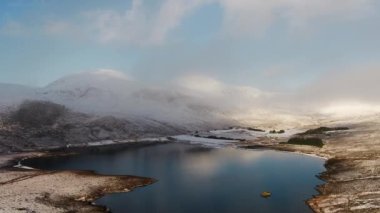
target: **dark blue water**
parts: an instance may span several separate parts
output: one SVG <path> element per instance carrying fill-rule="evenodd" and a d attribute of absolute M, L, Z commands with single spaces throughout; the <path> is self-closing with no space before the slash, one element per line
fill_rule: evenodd
<path fill-rule="evenodd" d="M 194 145 L 174 143 L 143 147 L 122 149 L 62 157 L 33 159 L 27 160 L 24 164 L 38 168 L 59 170 L 66 169 L 92 170 L 104 174 L 117 174 L 134 175 L 154 178 L 158 180 L 155 184 L 137 189 L 128 193 L 111 194 L 99 199 L 96 203 L 104 205 L 110 208 L 112 212 L 145 213 L 175 213 L 179 212 L 194 213 L 206 213 L 216 212 L 220 213 L 257 212 L 285 213 L 312 212 L 304 202 L 317 193 L 314 188 L 317 185 L 323 183 L 315 176 L 324 170 L 324 160 L 297 154 L 265 150 L 210 149 Z M 262 191 L 272 191 L 272 197 L 266 199 L 259 196 Z"/>

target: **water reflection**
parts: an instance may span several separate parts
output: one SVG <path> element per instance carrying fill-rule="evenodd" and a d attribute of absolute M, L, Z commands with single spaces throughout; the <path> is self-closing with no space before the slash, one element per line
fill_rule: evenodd
<path fill-rule="evenodd" d="M 158 182 L 150 186 L 138 189 L 130 193 L 123 193 L 108 195 L 100 199 L 97 203 L 109 206 L 113 212 L 223 212 L 311 212 L 303 202 L 317 192 L 313 188 L 322 182 L 314 176 L 323 170 L 323 160 L 301 155 L 264 150 L 211 149 L 195 145 L 181 144 L 174 144 L 161 145 L 102 152 L 48 159 L 36 159 L 28 161 L 29 165 L 50 169 L 91 169 L 101 173 L 110 174 L 127 174 L 156 178 Z M 272 191 L 272 198 L 264 199 L 259 196 L 262 191 Z"/>

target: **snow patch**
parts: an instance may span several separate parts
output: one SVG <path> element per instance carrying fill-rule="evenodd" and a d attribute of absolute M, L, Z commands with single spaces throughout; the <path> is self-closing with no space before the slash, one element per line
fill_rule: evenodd
<path fill-rule="evenodd" d="M 208 132 L 218 137 L 223 137 L 237 139 L 254 140 L 261 137 L 280 138 L 288 138 L 298 133 L 304 132 L 302 131 L 304 130 L 295 128 L 293 129 L 289 129 L 285 130 L 285 133 L 280 133 L 282 134 L 276 133 L 270 133 L 270 130 L 264 131 L 265 132 L 259 131 L 251 130 L 243 128 L 231 128 L 233 129 L 223 130 L 215 130 Z"/>
<path fill-rule="evenodd" d="M 189 142 L 192 144 L 199 144 L 203 145 L 217 148 L 224 147 L 229 145 L 233 145 L 235 143 L 239 141 L 235 140 L 230 140 L 214 139 L 198 137 L 193 136 L 189 135 L 176 135 L 178 136 L 173 136 L 171 137 L 181 142 Z"/>

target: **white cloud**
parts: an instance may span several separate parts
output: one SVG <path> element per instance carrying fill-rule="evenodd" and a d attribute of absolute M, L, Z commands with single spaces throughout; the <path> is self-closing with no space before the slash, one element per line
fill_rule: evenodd
<path fill-rule="evenodd" d="M 340 117 L 350 117 L 357 116 L 370 115 L 380 113 L 380 103 L 379 105 L 366 103 L 355 101 L 350 102 L 346 101 L 347 102 L 336 102 L 332 104 L 330 104 L 322 108 L 321 107 L 320 113 L 331 116 Z"/>
<path fill-rule="evenodd" d="M 353 100 L 369 102 L 375 102 L 380 103 L 380 99 L 378 95 L 380 88 L 379 80 L 380 78 L 380 64 L 376 63 L 371 64 L 349 65 L 346 67 L 335 68 L 327 72 L 311 85 L 310 85 L 303 91 L 308 95 L 310 95 L 323 102 L 330 100 L 335 100 L 339 99 L 343 101 L 349 100 Z"/>
<path fill-rule="evenodd" d="M 133 0 L 130 8 L 121 12 L 115 9 L 83 11 L 77 20 L 49 20 L 44 23 L 40 29 L 43 33 L 54 36 L 64 35 L 78 38 L 79 37 L 89 38 L 104 43 L 123 43 L 141 45 L 158 45 L 163 43 L 167 38 L 169 33 L 181 24 L 182 20 L 195 9 L 203 5 L 213 1 L 214 0 L 164 0 L 159 4 L 158 8 L 150 9 L 149 1 L 139 0 Z M 15 22 L 11 22 L 3 29 L 10 34 L 20 31 L 21 27 Z"/>
<path fill-rule="evenodd" d="M 163 43 L 167 37 L 168 33 L 179 25 L 184 17 L 197 7 L 205 3 L 207 1 L 195 0 L 164 0 L 160 5 L 157 11 L 148 10 L 147 6 L 143 0 L 133 0 L 131 8 L 123 12 L 119 12 L 112 10 L 100 10 L 86 13 L 87 20 L 90 24 L 90 32 L 94 33 L 99 40 L 103 42 L 114 42 L 116 41 L 142 45 L 147 45 L 152 44 L 154 45 Z"/>
<path fill-rule="evenodd" d="M 185 89 L 205 94 L 205 93 L 214 95 L 221 92 L 223 88 L 223 84 L 220 82 L 212 78 L 207 76 L 201 75 L 191 74 L 193 75 L 188 75 L 180 77 L 177 81 L 177 85 Z"/>
<path fill-rule="evenodd" d="M 261 33 L 263 33 L 267 27 L 272 23 L 275 17 L 274 10 L 277 7 L 279 7 L 279 1 L 269 0 L 264 1 L 256 0 L 221 0 L 220 3 L 224 10 L 224 31 L 229 34 L 233 36 L 240 35 L 251 35 Z"/>
<path fill-rule="evenodd" d="M 156 18 L 154 26 L 152 30 L 151 38 L 152 42 L 160 42 L 164 41 L 168 33 L 169 32 L 176 27 L 179 26 L 183 18 L 187 15 L 193 10 L 210 1 L 206 0 L 166 0 L 160 9 Z"/>
<path fill-rule="evenodd" d="M 148 33 L 146 31 L 149 26 L 147 26 L 147 14 L 143 11 L 144 9 L 141 0 L 134 0 L 130 9 L 125 12 L 121 13 L 111 10 L 103 10 L 88 12 L 85 14 L 86 22 L 89 22 L 88 28 L 89 32 L 102 42 L 118 41 L 137 42 L 142 42 L 146 37 Z"/>
<path fill-rule="evenodd" d="M 272 96 L 272 94 L 249 86 L 233 85 L 227 84 L 223 82 L 217 80 L 208 76 L 197 74 L 190 74 L 179 78 L 175 83 L 175 87 L 184 93 L 192 97 L 196 97 L 201 103 L 227 111 L 235 111 L 252 109 L 254 107 L 262 106 L 264 102 Z"/>
<path fill-rule="evenodd" d="M 114 9 L 85 11 L 74 20 L 50 20 L 40 26 L 34 26 L 34 28 L 41 28 L 42 32 L 50 35 L 57 36 L 61 35 L 91 39 L 105 43 L 123 43 L 141 45 L 159 45 L 167 41 L 169 34 L 175 29 L 180 26 L 184 19 L 197 9 L 209 4 L 216 4 L 221 7 L 223 14 L 223 27 L 220 32 L 228 37 L 255 36 L 264 35 L 269 27 L 276 23 L 285 24 L 288 29 L 295 29 L 316 28 L 314 21 L 330 23 L 335 21 L 344 20 L 365 16 L 370 14 L 372 4 L 376 0 L 264 0 L 161 0 L 157 7 L 152 8 L 148 1 L 144 0 L 133 0 L 130 8 L 121 11 Z M 24 29 L 18 22 L 10 22 L 2 28 L 3 34 L 20 34 L 24 33 Z"/>
<path fill-rule="evenodd" d="M 310 22 L 317 20 L 320 21 L 325 20 L 336 21 L 349 19 L 367 15 L 371 11 L 371 7 L 374 0 L 295 0 L 268 0 L 264 1 L 260 0 L 220 0 L 220 3 L 225 12 L 224 23 L 225 32 L 233 36 L 244 36 L 261 35 L 273 24 L 277 21 L 286 24 L 292 29 L 309 27 Z"/>
<path fill-rule="evenodd" d="M 339 67 L 326 72 L 317 80 L 306 86 L 301 90 L 296 91 L 295 97 L 289 97 L 295 109 L 309 109 L 309 112 L 315 112 L 333 116 L 345 117 L 349 116 L 366 115 L 376 113 L 380 113 L 380 99 L 378 93 L 380 89 L 379 78 L 380 80 L 380 64 L 376 63 L 367 63 L 369 64 L 353 65 L 347 65 L 347 67 Z"/>
<path fill-rule="evenodd" d="M 94 74 L 101 76 L 104 78 L 113 78 L 125 80 L 131 80 L 132 78 L 123 72 L 115 70 L 109 69 L 100 69 L 96 71 L 94 71 Z"/>

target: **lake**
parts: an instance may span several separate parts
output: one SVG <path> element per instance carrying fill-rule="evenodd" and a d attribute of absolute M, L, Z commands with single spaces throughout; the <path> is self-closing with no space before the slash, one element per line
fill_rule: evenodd
<path fill-rule="evenodd" d="M 267 150 L 247 150 L 228 148 L 210 148 L 182 143 L 169 143 L 140 147 L 118 148 L 117 149 L 83 153 L 78 155 L 44 158 L 37 158 L 25 160 L 22 164 L 38 168 L 52 170 L 93 170 L 102 174 L 131 175 L 155 178 L 157 182 L 149 186 L 138 188 L 131 192 L 110 194 L 96 201 L 97 204 L 105 205 L 110 208 L 112 212 L 147 213 L 181 213 L 205 213 L 216 212 L 221 213 L 250 212 L 277 213 L 312 212 L 306 204 L 306 200 L 317 194 L 315 187 L 323 182 L 315 176 L 325 170 L 323 159 L 292 153 Z M 270 191 L 273 195 L 269 198 L 261 198 L 260 193 L 264 191 Z"/>

